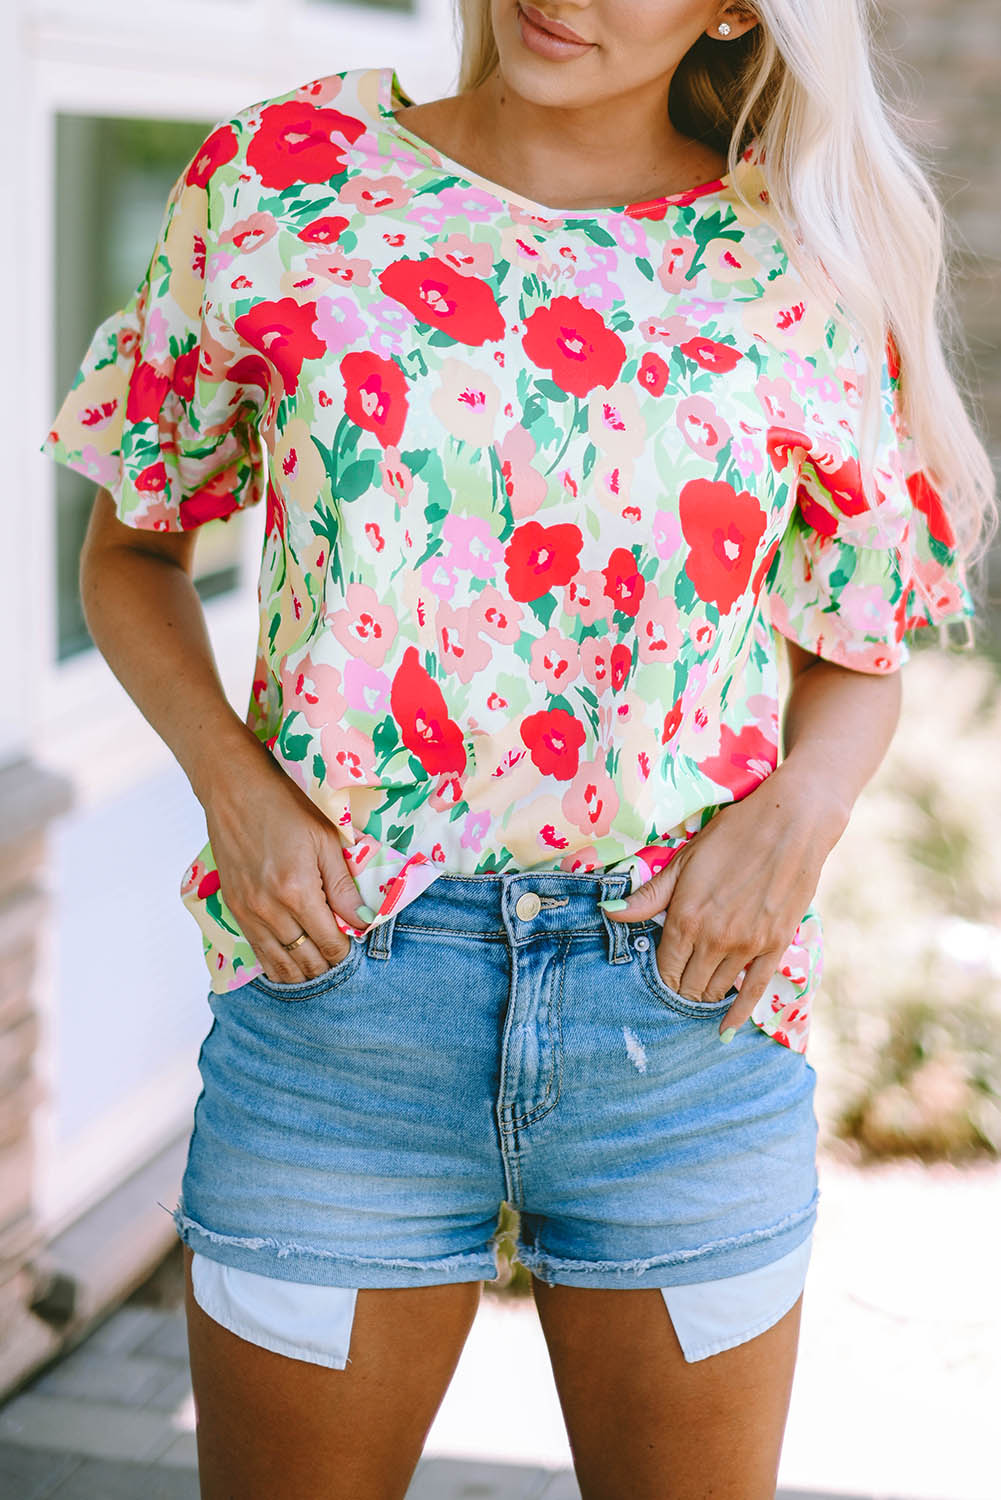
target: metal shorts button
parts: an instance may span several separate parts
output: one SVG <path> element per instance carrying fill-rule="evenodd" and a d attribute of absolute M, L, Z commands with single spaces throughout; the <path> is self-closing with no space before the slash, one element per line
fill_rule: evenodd
<path fill-rule="evenodd" d="M 640 951 L 645 951 L 649 948 L 650 944 L 649 938 L 642 934 L 635 937 L 634 943 L 635 948 Z"/>
<path fill-rule="evenodd" d="M 542 903 L 539 895 L 535 892 L 526 892 L 518 898 L 515 908 L 518 917 L 526 921 L 532 920 L 540 912 Z"/>

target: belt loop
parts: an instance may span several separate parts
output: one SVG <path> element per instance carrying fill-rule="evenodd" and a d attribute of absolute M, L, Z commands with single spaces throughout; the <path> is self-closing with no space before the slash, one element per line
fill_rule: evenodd
<path fill-rule="evenodd" d="M 599 905 L 602 920 L 609 940 L 608 956 L 610 963 L 617 964 L 631 962 L 633 958 L 630 941 L 631 936 L 629 923 L 622 920 L 613 921 Z M 610 876 L 602 879 L 600 895 L 601 900 L 617 897 L 623 897 L 629 893 L 631 886 L 628 874 L 618 876 Z"/>
<path fill-rule="evenodd" d="M 385 960 L 389 959 L 391 952 L 392 936 L 396 920 L 396 913 L 392 913 L 383 921 L 372 927 L 366 935 L 368 955 L 373 958 Z"/>

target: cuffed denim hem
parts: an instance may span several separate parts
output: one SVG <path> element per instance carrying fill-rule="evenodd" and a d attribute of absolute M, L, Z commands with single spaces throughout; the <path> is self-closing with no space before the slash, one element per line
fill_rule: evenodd
<path fill-rule="evenodd" d="M 481 1280 L 496 1280 L 501 1273 L 496 1248 L 424 1259 L 351 1257 L 314 1246 L 267 1236 L 228 1236 L 209 1229 L 188 1217 L 181 1204 L 171 1213 L 180 1241 L 199 1253 L 230 1266 L 294 1282 L 358 1288 L 398 1288 Z"/>
<path fill-rule="evenodd" d="M 543 1282 L 603 1289 L 639 1289 L 707 1282 L 754 1270 L 786 1255 L 811 1235 L 817 1216 L 819 1189 L 806 1207 L 763 1229 L 721 1239 L 700 1247 L 640 1259 L 591 1261 L 553 1256 L 543 1248 L 518 1242 L 517 1259 Z"/>

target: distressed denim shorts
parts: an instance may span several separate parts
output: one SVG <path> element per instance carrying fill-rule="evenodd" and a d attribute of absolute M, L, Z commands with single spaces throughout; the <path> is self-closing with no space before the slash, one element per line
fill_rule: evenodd
<path fill-rule="evenodd" d="M 347 956 L 319 977 L 285 985 L 260 976 L 225 994 L 208 994 L 214 1020 L 198 1056 L 202 1081 L 174 1223 L 181 1239 L 199 1256 L 237 1271 L 313 1287 L 386 1288 L 497 1278 L 498 1213 L 503 1201 L 519 1211 L 518 1257 L 539 1279 L 581 1287 L 670 1289 L 719 1282 L 719 1309 L 738 1289 L 763 1284 L 779 1317 L 801 1291 L 818 1201 L 813 1067 L 748 1021 L 723 1045 L 718 1028 L 733 996 L 708 1004 L 688 1000 L 664 984 L 656 964 L 658 921 L 612 922 L 597 902 L 628 893 L 629 875 L 528 873 L 440 876 L 423 893 L 352 944 Z M 784 1294 L 762 1268 L 790 1267 Z M 715 1343 L 727 1348 L 725 1325 Z"/>

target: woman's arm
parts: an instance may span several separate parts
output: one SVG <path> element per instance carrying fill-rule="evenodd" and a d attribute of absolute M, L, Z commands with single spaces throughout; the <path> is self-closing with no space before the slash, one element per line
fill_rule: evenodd
<path fill-rule="evenodd" d="M 899 720 L 901 689 L 899 673 L 875 675 L 839 667 L 787 641 L 791 678 L 784 716 L 784 760 L 753 792 L 724 807 L 674 856 L 670 863 L 630 897 L 626 910 L 608 912 L 611 919 L 636 920 L 665 910 L 664 929 L 658 944 L 658 966 L 666 984 L 689 998 L 709 1002 L 719 1000 L 745 970 L 738 996 L 720 1024 L 721 1034 L 742 1025 L 758 1002 L 814 895 L 825 860 L 847 826 L 854 801 L 881 763 Z"/>
<path fill-rule="evenodd" d="M 80 592 L 86 621 L 94 642 L 133 701 L 174 754 L 202 805 L 225 899 L 270 979 L 291 983 L 320 974 L 345 955 L 349 943 L 332 916 L 335 910 L 352 926 L 361 926 L 358 889 L 345 863 L 337 830 L 288 775 L 228 702 L 218 673 L 201 603 L 191 575 L 197 531 L 171 534 L 130 527 L 119 521 L 111 494 L 99 489 L 81 555 Z M 289 954 L 281 945 L 305 930 L 310 938 Z"/>

